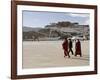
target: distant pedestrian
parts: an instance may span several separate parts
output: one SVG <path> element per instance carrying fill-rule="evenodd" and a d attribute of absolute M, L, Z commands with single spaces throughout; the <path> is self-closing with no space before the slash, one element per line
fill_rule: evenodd
<path fill-rule="evenodd" d="M 81 58 L 82 55 L 81 48 L 81 44 L 79 39 L 78 39 L 75 46 L 75 56 L 80 55 Z"/>
<path fill-rule="evenodd" d="M 64 52 L 64 57 L 68 56 L 70 58 L 68 51 L 68 41 L 66 37 L 62 45 Z"/>
<path fill-rule="evenodd" d="M 72 51 L 73 44 L 70 38 L 69 40 L 69 46 L 68 44 L 69 48 L 68 54 L 69 53 L 71 52 L 73 56 L 73 49 Z"/>

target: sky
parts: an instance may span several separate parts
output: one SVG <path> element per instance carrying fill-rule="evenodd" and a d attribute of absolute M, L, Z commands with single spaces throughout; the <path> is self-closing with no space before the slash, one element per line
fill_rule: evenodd
<path fill-rule="evenodd" d="M 35 27 L 33 28 L 38 27 L 44 28 L 45 26 L 50 24 L 51 23 L 56 23 L 60 21 L 69 21 L 75 23 L 73 22 L 77 22 L 81 25 L 89 25 L 89 18 L 90 18 L 88 13 L 78 13 L 64 12 L 51 12 L 37 11 L 23 11 L 23 27 Z"/>

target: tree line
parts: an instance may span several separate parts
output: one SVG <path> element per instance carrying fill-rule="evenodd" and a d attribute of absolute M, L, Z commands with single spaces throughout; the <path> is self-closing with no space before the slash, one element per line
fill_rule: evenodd
<path fill-rule="evenodd" d="M 51 24 L 44 26 L 47 27 L 72 27 L 79 24 L 80 23 L 74 22 L 76 23 L 73 23 L 69 21 L 60 21 L 56 23 L 49 23 Z"/>

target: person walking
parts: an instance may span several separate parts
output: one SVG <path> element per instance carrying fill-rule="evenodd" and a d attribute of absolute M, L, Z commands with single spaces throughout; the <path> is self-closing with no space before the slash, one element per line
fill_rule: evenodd
<path fill-rule="evenodd" d="M 64 57 L 68 56 L 70 59 L 70 56 L 68 52 L 68 42 L 67 38 L 65 38 L 63 44 L 62 45 L 64 52 Z"/>
<path fill-rule="evenodd" d="M 69 39 L 69 49 L 68 54 L 71 52 L 73 56 L 73 50 L 72 49 L 73 45 L 71 39 Z"/>
<path fill-rule="evenodd" d="M 75 46 L 75 56 L 80 55 L 81 58 L 82 55 L 81 48 L 81 44 L 79 39 L 78 39 Z"/>

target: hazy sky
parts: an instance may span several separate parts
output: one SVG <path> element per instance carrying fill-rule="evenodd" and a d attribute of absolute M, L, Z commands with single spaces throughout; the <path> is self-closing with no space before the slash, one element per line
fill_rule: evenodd
<path fill-rule="evenodd" d="M 77 13 L 73 13 L 61 12 L 44 12 L 36 11 L 38 12 L 34 11 L 23 11 L 23 26 L 32 27 L 44 27 L 45 25 L 49 25 L 51 23 L 59 22 L 60 21 L 64 21 L 77 22 L 81 25 L 85 25 L 89 24 L 89 14 L 84 14 L 80 13 L 82 14 Z"/>

